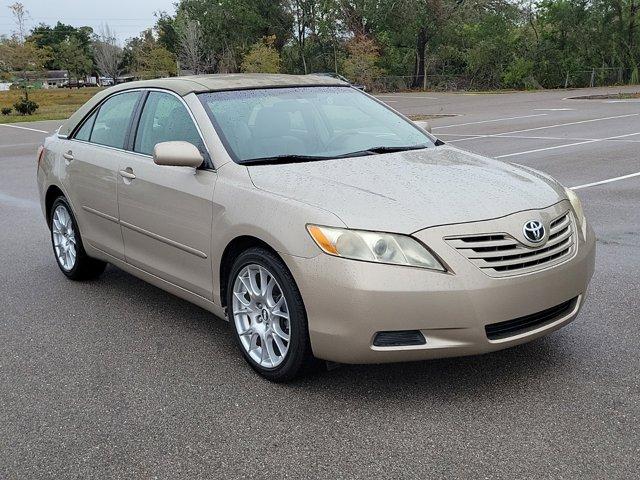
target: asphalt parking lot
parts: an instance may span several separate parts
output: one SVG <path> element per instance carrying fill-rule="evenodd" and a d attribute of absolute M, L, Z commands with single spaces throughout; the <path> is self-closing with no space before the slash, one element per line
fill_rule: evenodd
<path fill-rule="evenodd" d="M 443 140 L 462 148 L 543 170 L 577 191 L 598 237 L 596 271 L 585 308 L 575 322 L 545 338 L 512 349 L 482 356 L 383 366 L 344 366 L 289 385 L 274 385 L 258 378 L 236 353 L 228 325 L 210 314 L 112 267 L 97 281 L 76 284 L 65 279 L 55 264 L 38 201 L 35 180 L 35 151 L 39 142 L 61 122 L 0 125 L 0 293 L 0 479 L 71 478 L 576 478 L 640 478 L 640 101 L 569 100 L 564 98 L 586 92 L 553 91 L 505 94 L 395 94 L 380 97 L 391 106 L 411 115 L 456 115 L 432 119 L 433 132 Z"/>

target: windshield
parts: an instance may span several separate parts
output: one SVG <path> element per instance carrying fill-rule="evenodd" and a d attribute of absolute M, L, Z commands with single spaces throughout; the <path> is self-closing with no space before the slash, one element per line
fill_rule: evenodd
<path fill-rule="evenodd" d="M 229 91 L 205 93 L 198 95 L 229 153 L 236 162 L 248 164 L 282 160 L 307 161 L 366 155 L 435 146 L 432 139 L 416 127 L 383 105 L 357 90 L 349 87 L 295 87 Z"/>

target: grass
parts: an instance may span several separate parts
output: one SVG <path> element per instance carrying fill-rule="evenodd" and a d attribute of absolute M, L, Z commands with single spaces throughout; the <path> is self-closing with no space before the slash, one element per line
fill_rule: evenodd
<path fill-rule="evenodd" d="M 29 116 L 17 114 L 13 106 L 23 95 L 23 91 L 19 90 L 4 91 L 0 92 L 0 109 L 6 107 L 12 108 L 13 112 L 9 115 L 4 115 L 0 114 L 0 123 L 28 122 L 33 121 L 66 119 L 101 89 L 96 87 L 88 87 L 79 89 L 66 89 L 62 88 L 31 90 L 29 92 L 29 99 L 34 101 L 39 104 L 39 108 L 35 114 Z"/>

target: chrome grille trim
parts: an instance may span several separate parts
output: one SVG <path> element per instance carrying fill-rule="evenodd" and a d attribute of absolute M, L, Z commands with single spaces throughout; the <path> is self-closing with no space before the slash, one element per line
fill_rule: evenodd
<path fill-rule="evenodd" d="M 529 273 L 561 263 L 570 258 L 575 253 L 575 224 L 572 213 L 568 210 L 550 222 L 548 239 L 545 244 L 537 247 L 529 247 L 507 233 L 489 233 L 481 235 L 446 237 L 445 241 L 485 273 L 490 276 L 499 277 Z"/>

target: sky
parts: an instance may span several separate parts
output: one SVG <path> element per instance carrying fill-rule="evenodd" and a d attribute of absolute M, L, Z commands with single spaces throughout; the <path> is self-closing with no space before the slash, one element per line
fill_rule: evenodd
<path fill-rule="evenodd" d="M 45 23 L 53 26 L 59 21 L 76 27 L 83 26 L 92 26 L 96 32 L 100 30 L 101 24 L 107 23 L 115 33 L 121 44 L 128 38 L 136 36 L 143 30 L 152 26 L 156 22 L 152 13 L 161 10 L 174 14 L 175 10 L 174 4 L 176 0 L 20 0 L 30 14 L 26 24 L 30 28 L 40 23 Z M 15 25 L 8 6 L 17 0 L 0 0 L 0 35 L 9 35 L 16 30 Z"/>

